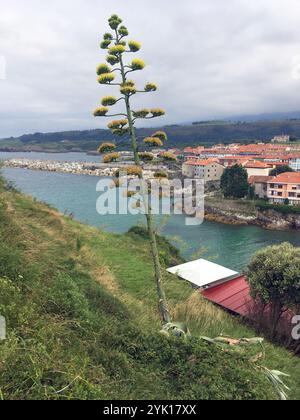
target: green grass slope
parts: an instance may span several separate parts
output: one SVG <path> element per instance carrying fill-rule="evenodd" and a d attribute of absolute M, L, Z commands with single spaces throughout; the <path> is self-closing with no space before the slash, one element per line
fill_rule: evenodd
<path fill-rule="evenodd" d="M 47 206 L 14 191 L 8 191 L 1 180 L 0 189 L 0 312 L 7 320 L 7 340 L 0 342 L 0 399 L 250 399 L 262 399 L 277 398 L 264 376 L 255 370 L 247 354 L 236 354 L 224 351 L 199 339 L 199 334 L 214 336 L 222 333 L 237 337 L 254 335 L 252 331 L 206 302 L 186 284 L 166 274 L 164 280 L 175 319 L 189 322 L 194 337 L 186 340 L 165 337 L 159 333 L 160 325 L 156 309 L 156 294 L 148 245 L 144 238 L 135 232 L 125 235 L 115 235 L 103 232 L 62 216 Z M 282 370 L 293 375 L 288 382 L 292 389 L 291 398 L 300 399 L 300 362 L 286 351 L 266 344 L 265 366 Z M 162 240 L 161 260 L 166 264 L 178 262 L 180 257 Z M 255 355 L 261 348 L 253 350 Z"/>

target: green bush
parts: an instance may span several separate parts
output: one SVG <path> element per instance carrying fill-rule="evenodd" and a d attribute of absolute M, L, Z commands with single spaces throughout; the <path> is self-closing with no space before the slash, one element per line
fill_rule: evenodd
<path fill-rule="evenodd" d="M 256 208 L 263 211 L 268 210 L 274 210 L 280 213 L 285 214 L 300 214 L 300 206 L 294 206 L 290 205 L 278 204 L 269 203 L 265 201 L 262 200 L 255 203 Z"/>

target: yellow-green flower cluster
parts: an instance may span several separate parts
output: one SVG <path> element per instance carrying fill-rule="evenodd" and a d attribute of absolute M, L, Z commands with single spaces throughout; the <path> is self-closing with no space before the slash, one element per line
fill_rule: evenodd
<path fill-rule="evenodd" d="M 118 57 L 113 55 L 108 55 L 106 58 L 106 60 L 109 64 L 114 65 L 118 63 L 120 62 L 118 61 L 120 61 Z"/>
<path fill-rule="evenodd" d="M 165 132 L 161 131 L 157 131 L 150 137 L 148 137 L 144 139 L 144 143 L 149 145 L 152 146 L 159 147 L 163 146 L 164 142 L 165 141 L 167 140 L 167 136 Z M 152 112 L 151 110 L 150 112 Z"/>
<path fill-rule="evenodd" d="M 103 162 L 105 163 L 109 163 L 117 161 L 120 157 L 120 154 L 118 153 L 108 153 L 110 154 L 106 154 L 103 158 Z"/>
<path fill-rule="evenodd" d="M 150 146 L 159 147 L 163 146 L 163 143 L 159 138 L 155 137 L 149 137 L 144 139 L 144 143 Z"/>
<path fill-rule="evenodd" d="M 101 84 L 109 84 L 115 80 L 115 75 L 112 73 L 107 73 L 100 75 L 98 78 L 98 82 Z"/>
<path fill-rule="evenodd" d="M 115 14 L 111 16 L 109 20 L 109 24 L 111 28 L 111 29 L 116 30 L 122 22 L 122 19 L 117 15 Z"/>
<path fill-rule="evenodd" d="M 111 72 L 111 70 L 110 65 L 109 67 L 106 63 L 98 65 L 98 66 L 96 71 L 98 76 L 103 75 L 101 74 L 106 74 Z"/>
<path fill-rule="evenodd" d="M 136 118 L 141 118 L 141 119 L 145 118 L 149 115 L 150 111 L 149 109 L 140 109 L 142 110 L 133 111 L 133 116 Z"/>
<path fill-rule="evenodd" d="M 153 161 L 154 157 L 155 156 L 151 153 L 147 152 L 143 152 L 139 153 L 139 156 L 141 160 L 146 161 Z"/>
<path fill-rule="evenodd" d="M 154 83 L 148 83 L 145 87 L 145 92 L 153 92 L 158 90 L 156 89 L 158 89 L 156 84 Z"/>
<path fill-rule="evenodd" d="M 136 89 L 135 84 L 133 81 L 127 81 L 120 86 L 120 90 L 121 94 L 128 96 L 134 95 L 137 91 L 137 87 Z"/>
<path fill-rule="evenodd" d="M 164 142 L 168 140 L 168 138 L 167 134 L 163 131 L 158 131 L 154 133 L 153 136 L 153 137 L 157 137 Z"/>
<path fill-rule="evenodd" d="M 172 153 L 168 152 L 165 152 L 161 154 L 161 158 L 166 161 L 177 161 L 177 157 Z"/>
<path fill-rule="evenodd" d="M 97 151 L 101 154 L 105 153 L 110 152 L 116 149 L 116 145 L 112 143 L 104 143 L 102 144 L 101 144 Z"/>
<path fill-rule="evenodd" d="M 128 120 L 126 119 L 122 120 L 115 120 L 108 124 L 108 127 L 114 135 L 122 136 L 128 133 L 128 127 L 126 127 L 128 124 Z"/>
<path fill-rule="evenodd" d="M 140 59 L 136 58 L 137 59 L 132 60 L 130 67 L 133 68 L 131 69 L 135 71 L 138 70 L 142 70 L 144 69 L 146 65 L 144 61 Z"/>
<path fill-rule="evenodd" d="M 159 179 L 160 178 L 168 178 L 168 174 L 165 172 L 161 170 L 157 171 L 154 175 L 154 177 Z"/>
<path fill-rule="evenodd" d="M 126 119 L 122 120 L 115 120 L 108 124 L 108 128 L 111 129 L 116 129 L 126 127 L 124 126 L 128 125 L 128 120 Z"/>
<path fill-rule="evenodd" d="M 108 50 L 110 51 L 108 51 L 110 55 L 118 56 L 119 55 L 125 52 L 126 50 L 125 46 L 123 44 L 120 44 L 113 46 Z"/>
<path fill-rule="evenodd" d="M 112 34 L 108 33 L 105 33 L 103 37 L 104 40 L 108 40 L 112 41 L 113 39 L 113 38 Z"/>
<path fill-rule="evenodd" d="M 117 102 L 117 98 L 113 96 L 105 96 L 107 97 L 103 97 L 101 102 L 103 106 L 112 106 L 116 104 Z"/>
<path fill-rule="evenodd" d="M 108 114 L 109 108 L 105 107 L 100 107 L 98 108 L 94 111 L 94 116 L 97 117 L 106 116 L 107 112 Z"/>
<path fill-rule="evenodd" d="M 142 168 L 138 166 L 133 165 L 126 167 L 121 169 L 123 170 L 117 170 L 115 174 L 115 175 L 118 179 L 120 176 L 120 172 L 125 173 L 129 176 L 140 176 L 142 173 Z"/>
<path fill-rule="evenodd" d="M 103 40 L 102 42 L 101 40 L 100 47 L 101 49 L 105 49 L 109 48 L 110 44 L 111 44 L 111 40 Z"/>
<path fill-rule="evenodd" d="M 128 42 L 128 45 L 131 52 L 136 52 L 140 50 L 141 48 L 141 44 L 139 42 L 132 40 Z"/>
<path fill-rule="evenodd" d="M 159 117 L 165 115 L 165 111 L 164 110 L 159 108 L 154 108 L 156 109 L 151 109 L 150 112 L 153 116 L 154 117 Z"/>
<path fill-rule="evenodd" d="M 120 26 L 122 27 L 119 27 L 118 31 L 119 35 L 123 36 L 127 36 L 129 35 L 129 31 L 128 30 L 125 26 Z"/>

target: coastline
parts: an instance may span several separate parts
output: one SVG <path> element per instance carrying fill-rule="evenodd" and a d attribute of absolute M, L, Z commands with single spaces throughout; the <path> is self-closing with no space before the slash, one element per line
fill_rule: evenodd
<path fill-rule="evenodd" d="M 300 231 L 300 215 L 290 214 L 282 214 L 274 210 L 266 210 L 264 211 L 256 209 L 255 211 L 244 211 L 226 210 L 216 205 L 212 205 L 206 202 L 205 209 L 205 220 L 215 222 L 231 225 L 247 226 L 257 226 L 267 230 L 282 231 Z"/>

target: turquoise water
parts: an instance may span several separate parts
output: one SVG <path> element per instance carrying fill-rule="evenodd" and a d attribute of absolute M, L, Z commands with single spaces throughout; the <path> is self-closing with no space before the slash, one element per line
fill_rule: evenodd
<path fill-rule="evenodd" d="M 185 216 L 171 216 L 162 227 L 162 233 L 170 238 L 179 237 L 181 242 L 175 242 L 185 257 L 189 259 L 201 248 L 205 248 L 204 257 L 238 271 L 242 271 L 256 251 L 265 246 L 282 242 L 289 241 L 295 245 L 300 246 L 300 234 L 295 232 L 284 232 L 268 231 L 257 227 L 245 226 L 233 226 L 210 222 L 204 222 L 202 226 L 185 226 Z M 96 185 L 99 179 L 95 177 L 57 173 L 39 172 L 20 169 L 3 169 L 4 175 L 17 186 L 20 190 L 54 206 L 62 212 L 72 213 L 76 219 L 89 224 L 112 232 L 121 233 L 126 232 L 132 226 L 144 221 L 142 216 L 122 215 L 114 215 L 100 216 L 96 210 L 96 202 L 99 196 L 96 190 Z"/>

